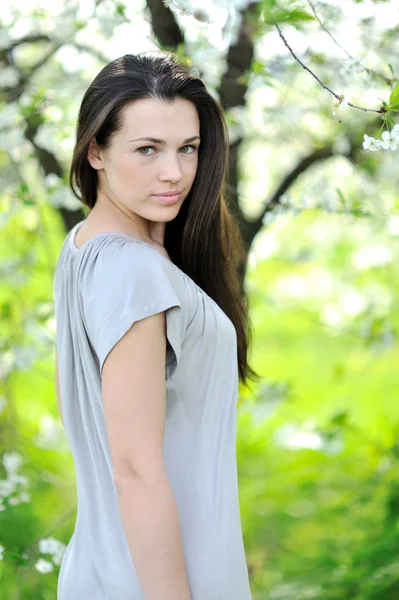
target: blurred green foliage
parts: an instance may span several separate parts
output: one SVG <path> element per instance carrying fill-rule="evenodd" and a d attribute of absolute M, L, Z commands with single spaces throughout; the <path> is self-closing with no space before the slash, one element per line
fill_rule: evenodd
<path fill-rule="evenodd" d="M 392 236 L 369 219 L 346 215 L 327 215 L 311 209 L 294 218 L 288 211 L 269 225 L 264 236 L 270 256 L 252 261 L 247 280 L 254 330 L 253 363 L 264 379 L 250 391 L 242 388 L 239 401 L 237 443 L 243 530 L 254 600 L 304 598 L 371 600 L 375 598 L 397 599 L 399 580 L 397 515 L 399 506 L 399 407 L 397 400 L 399 385 L 397 332 L 399 327 L 398 294 L 398 214 L 391 217 Z M 8 252 L 1 262 L 19 276 L 11 287 L 9 276 L 0 286 L 3 333 L 1 394 L 7 401 L 1 415 L 1 452 L 15 450 L 25 459 L 19 471 L 29 479 L 30 502 L 8 505 L 0 514 L 1 542 L 6 549 L 0 565 L 0 584 L 11 599 L 55 598 L 57 570 L 40 574 L 33 566 L 41 557 L 37 542 L 51 536 L 67 544 L 73 530 L 76 501 L 73 463 L 57 414 L 53 367 L 52 269 L 65 233 L 55 210 L 48 207 L 42 220 L 45 226 L 40 237 L 26 229 L 31 208 L 21 205 L 19 213 L 2 231 Z M 381 247 L 390 250 L 382 261 Z"/>
<path fill-rule="evenodd" d="M 337 155 L 328 166 L 316 165 L 292 181 L 290 194 L 269 216 L 253 244 L 246 281 L 253 326 L 252 363 L 263 379 L 250 389 L 241 388 L 238 406 L 237 450 L 243 532 L 254 600 L 397 600 L 399 596 L 399 535 L 397 521 L 399 506 L 399 433 L 398 310 L 399 204 L 395 155 L 356 152 L 347 163 Z M 25 94 L 6 107 L 1 102 L 0 209 L 0 498 L 0 597 L 9 600 L 55 600 L 60 556 L 42 543 L 45 539 L 61 552 L 72 536 L 76 513 L 75 471 L 69 447 L 57 410 L 54 373 L 55 328 L 53 298 L 53 273 L 65 232 L 61 211 L 76 209 L 66 188 L 71 134 L 83 90 L 103 63 L 98 46 L 78 73 L 55 59 L 39 69 Z M 317 94 L 292 58 L 267 60 L 258 52 L 242 82 L 253 85 L 253 99 L 247 103 L 254 123 L 241 129 L 248 115 L 241 111 L 225 115 L 242 139 L 239 191 L 241 206 L 254 217 L 289 171 L 306 153 L 331 143 L 343 148 L 352 138 L 362 139 L 366 124 L 371 134 L 379 124 L 358 112 L 342 112 L 333 120 L 331 106 L 322 89 Z M 304 32 L 313 19 L 308 3 L 262 0 L 263 24 L 252 31 L 257 40 L 276 23 Z M 362 83 L 352 65 L 346 74 L 339 74 L 333 58 L 316 44 L 307 50 L 307 58 L 325 82 L 336 77 L 343 89 L 357 90 L 360 97 L 382 79 L 374 74 Z M 58 159 L 55 166 L 66 169 L 62 176 L 45 177 L 24 134 L 25 124 L 38 129 L 37 147 Z M 104 38 L 112 38 L 112 28 L 131 19 L 124 4 L 113 3 L 97 22 Z M 395 58 L 388 50 L 397 37 L 396 29 L 376 29 L 382 53 L 380 68 L 388 64 L 393 77 Z M 41 55 L 37 45 L 22 44 L 17 53 L 27 82 L 32 66 Z M 80 31 L 87 25 L 70 10 L 65 12 L 66 39 L 69 25 Z M 398 83 L 387 93 L 386 85 L 381 94 L 397 111 Z M 338 8 L 332 2 L 323 7 L 329 23 L 337 23 Z M 31 11 L 42 23 L 52 22 L 39 6 Z M 193 46 L 193 56 L 205 41 L 201 35 Z M 364 45 L 372 38 L 365 22 Z M 177 53 L 183 58 L 185 50 L 182 44 Z"/>
<path fill-rule="evenodd" d="M 238 452 L 243 521 L 255 600 L 304 598 L 367 600 L 381 598 L 392 600 L 399 598 L 399 533 L 398 520 L 399 498 L 399 403 L 399 346 L 397 340 L 399 325 L 398 295 L 399 286 L 397 213 L 390 221 L 393 235 L 370 220 L 352 216 L 322 215 L 310 210 L 294 220 L 287 215 L 286 222 L 264 236 L 275 240 L 274 250 L 269 257 L 256 265 L 248 276 L 252 317 L 256 334 L 253 356 L 255 366 L 265 377 L 253 394 L 243 392 L 239 407 Z M 386 248 L 386 259 L 378 261 L 378 249 Z"/>

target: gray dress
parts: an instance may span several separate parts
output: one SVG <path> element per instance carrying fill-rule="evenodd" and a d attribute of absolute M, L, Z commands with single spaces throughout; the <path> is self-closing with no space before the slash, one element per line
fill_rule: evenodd
<path fill-rule="evenodd" d="M 251 600 L 251 595 L 241 527 L 236 460 L 236 410 L 238 383 L 235 328 L 230 320 L 215 302 L 181 270 L 149 244 L 118 233 L 101 233 L 77 248 L 73 239 L 83 220 L 68 233 L 60 251 L 54 277 L 56 332 L 62 411 L 76 471 L 77 511 L 74 531 L 63 556 L 58 581 L 58 600 L 146 600 L 131 557 L 120 516 L 104 419 L 101 390 L 102 366 L 107 355 L 135 321 L 166 310 L 167 335 L 166 378 L 166 421 L 164 443 L 164 463 L 177 505 L 187 574 L 193 600 Z"/>

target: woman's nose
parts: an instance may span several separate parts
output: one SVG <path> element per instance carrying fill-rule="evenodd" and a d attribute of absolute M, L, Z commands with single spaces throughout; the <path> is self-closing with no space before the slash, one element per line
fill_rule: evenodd
<path fill-rule="evenodd" d="M 182 176 L 182 170 L 179 163 L 179 157 L 175 155 L 166 156 L 162 166 L 161 172 L 159 176 L 160 180 L 170 180 L 177 181 L 181 180 Z"/>

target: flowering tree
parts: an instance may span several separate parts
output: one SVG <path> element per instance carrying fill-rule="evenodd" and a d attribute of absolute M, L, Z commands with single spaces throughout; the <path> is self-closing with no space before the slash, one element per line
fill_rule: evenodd
<path fill-rule="evenodd" d="M 338 0 L 334 2 L 258 0 L 167 0 L 138 0 L 131 6 L 118 1 L 96 0 L 83 6 L 75 0 L 66 1 L 60 6 L 26 6 L 10 2 L 0 14 L 0 170 L 2 178 L 0 224 L 4 240 L 18 250 L 0 257 L 3 279 L 1 290 L 2 331 L 0 369 L 0 437 L 3 473 L 0 482 L 0 516 L 7 527 L 0 527 L 0 552 L 6 580 L 20 587 L 22 579 L 28 582 L 19 597 L 42 597 L 45 584 L 33 578 L 36 573 L 49 574 L 58 568 L 69 532 L 67 520 L 74 514 L 69 510 L 57 523 L 44 530 L 33 509 L 43 485 L 52 486 L 66 494 L 65 508 L 74 499 L 72 490 L 51 471 L 52 461 L 64 464 L 55 452 L 68 452 L 64 434 L 57 420 L 48 416 L 40 421 L 40 431 L 31 445 L 24 446 L 16 433 L 21 429 L 31 434 L 14 402 L 11 389 L 15 384 L 23 400 L 44 395 L 44 381 L 53 374 L 47 372 L 34 396 L 33 381 L 18 389 L 18 374 L 47 359 L 54 347 L 54 325 L 50 285 L 56 252 L 48 232 L 59 227 L 60 235 L 84 217 L 81 206 L 68 189 L 68 171 L 77 111 L 84 90 L 101 67 L 111 59 L 128 52 L 159 48 L 174 51 L 200 74 L 224 108 L 230 131 L 229 184 L 228 202 L 239 224 L 248 257 L 255 252 L 256 240 L 280 216 L 289 212 L 298 214 L 312 208 L 324 213 L 381 219 L 381 189 L 392 198 L 397 187 L 396 163 L 399 133 L 395 118 L 399 108 L 396 43 L 397 27 L 392 18 L 395 2 Z M 42 292 L 43 279 L 35 288 L 29 286 L 29 271 L 48 272 L 47 293 Z M 357 255 L 357 261 L 385 262 L 390 257 L 376 246 L 371 255 Z M 337 311 L 327 305 L 325 312 L 327 322 L 340 326 Z M 285 389 L 264 385 L 261 393 L 283 397 Z M 20 534 L 19 520 L 27 524 L 28 541 Z M 347 19 L 352 25 L 351 36 L 341 28 Z M 30 456 L 41 468 L 24 463 L 23 456 Z M 291 281 L 282 281 L 275 291 L 276 297 Z M 325 183 L 316 190 L 311 185 L 318 176 Z M 240 269 L 243 286 L 249 260 Z M 346 175 L 337 174 L 336 165 L 347 168 Z M 49 506 L 57 505 L 49 492 Z M 392 231 L 399 224 L 389 221 Z"/>
<path fill-rule="evenodd" d="M 325 24 L 331 14 L 337 24 L 343 18 L 342 3 L 337 0 L 335 7 L 321 4 L 320 11 L 312 1 L 302 3 L 300 10 L 290 2 L 281 3 L 276 0 L 218 0 L 207 4 L 186 0 L 148 0 L 144 18 L 148 26 L 152 46 L 172 50 L 189 60 L 204 78 L 224 107 L 231 131 L 229 175 L 230 185 L 230 206 L 237 218 L 248 255 L 254 239 L 263 226 L 268 213 L 281 206 L 283 197 L 303 173 L 317 164 L 341 155 L 359 164 L 364 160 L 360 151 L 360 125 L 355 129 L 348 124 L 345 133 L 345 145 L 334 144 L 334 133 L 326 137 L 323 144 L 312 142 L 309 135 L 306 150 L 287 171 L 270 195 L 264 199 L 255 219 L 248 217 L 239 198 L 240 169 L 239 156 L 257 130 L 250 115 L 256 88 L 263 86 L 266 92 L 277 85 L 287 85 L 285 74 L 299 64 L 308 72 L 301 83 L 309 87 L 312 78 L 337 99 L 335 115 L 345 109 L 378 114 L 383 127 L 387 128 L 380 141 L 365 132 L 363 146 L 365 150 L 393 150 L 397 149 L 398 129 L 394 125 L 393 115 L 398 109 L 399 86 L 394 75 L 392 63 L 388 63 L 389 73 L 383 74 L 367 65 L 365 61 L 349 54 L 341 62 L 341 85 L 346 71 L 346 86 L 361 96 L 363 85 L 375 86 L 375 98 L 382 82 L 389 89 L 381 107 L 367 108 L 348 101 L 348 94 L 335 92 L 310 67 L 312 61 L 327 73 L 325 79 L 332 79 L 329 70 L 337 67 L 336 58 L 321 57 L 317 50 L 306 49 L 309 60 L 301 59 L 283 29 L 290 28 L 302 45 L 307 32 L 329 37 L 340 50 L 346 50 L 334 37 Z M 51 17 L 38 7 L 23 15 L 15 8 L 10 8 L 10 17 L 1 30 L 0 44 L 3 67 L 0 81 L 2 98 L 7 107 L 2 114 L 3 148 L 8 154 L 2 174 L 12 191 L 18 190 L 21 198 L 33 196 L 26 182 L 22 182 L 20 164 L 30 157 L 36 162 L 51 203 L 58 208 L 68 231 L 83 216 L 76 201 L 67 188 L 67 173 L 77 104 L 71 107 L 70 100 L 76 89 L 76 97 L 90 78 L 84 68 L 80 70 L 83 80 L 74 76 L 59 57 L 70 55 L 73 62 L 82 55 L 92 71 L 110 59 L 102 51 L 98 39 L 92 44 L 87 43 L 87 23 L 100 36 L 110 39 L 116 28 L 138 18 L 139 6 L 129 14 L 124 3 L 107 0 L 95 2 L 90 12 L 84 12 L 71 0 L 57 16 Z M 262 45 L 267 40 L 274 45 L 274 55 L 269 65 L 262 53 Z M 384 32 L 385 54 L 389 55 L 389 43 L 394 27 Z M 11 23 L 18 23 L 26 33 L 15 36 Z M 317 95 L 323 111 L 328 109 L 328 99 Z M 46 85 L 42 73 L 54 75 L 51 85 Z M 360 85 L 353 80 L 358 73 L 367 76 Z M 375 121 L 364 120 L 367 131 L 375 126 Z M 283 118 L 284 111 L 275 104 L 273 108 Z M 278 32 L 281 43 L 277 49 L 277 39 L 273 32 Z M 242 280 L 246 272 L 243 264 Z"/>

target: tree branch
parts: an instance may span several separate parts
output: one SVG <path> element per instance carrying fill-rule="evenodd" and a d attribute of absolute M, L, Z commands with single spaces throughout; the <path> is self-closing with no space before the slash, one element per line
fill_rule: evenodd
<path fill-rule="evenodd" d="M 78 43 L 75 41 L 71 44 L 76 47 L 75 48 L 79 50 L 95 57 L 96 58 L 105 65 L 109 62 L 109 58 L 104 54 L 96 49 L 92 48 L 86 44 Z"/>
<path fill-rule="evenodd" d="M 315 17 L 318 21 L 321 27 L 329 36 L 333 41 L 351 60 L 355 61 L 357 59 L 349 53 L 335 38 L 322 22 L 317 13 L 312 0 L 307 0 Z M 381 73 L 375 71 L 363 65 L 362 64 L 362 68 L 369 74 L 373 74 L 376 76 L 382 78 L 390 87 L 393 83 L 395 79 L 388 78 Z"/>
<path fill-rule="evenodd" d="M 12 51 L 12 50 L 20 45 L 27 43 L 48 42 L 52 42 L 51 38 L 46 34 L 29 34 L 11 42 L 7 49 L 8 51 Z"/>
<path fill-rule="evenodd" d="M 55 45 L 42 57 L 30 68 L 28 73 L 24 73 L 19 69 L 17 69 L 20 75 L 20 78 L 17 84 L 11 87 L 5 87 L 1 89 L 2 92 L 6 92 L 8 96 L 7 102 L 12 102 L 18 99 L 22 95 L 25 90 L 27 84 L 30 80 L 36 71 L 42 67 L 58 50 L 62 44 Z"/>
<path fill-rule="evenodd" d="M 247 91 L 248 85 L 242 82 L 242 77 L 250 71 L 254 55 L 252 34 L 251 17 L 256 14 L 259 4 L 259 0 L 251 1 L 242 14 L 241 24 L 235 44 L 231 45 L 227 54 L 227 69 L 221 81 L 218 91 L 220 102 L 224 110 L 238 106 L 245 106 L 246 102 L 245 96 Z M 242 235 L 246 237 L 248 222 L 239 204 L 237 189 L 239 176 L 238 167 L 239 148 L 243 138 L 239 138 L 230 144 L 228 170 L 227 199 L 229 207 L 236 220 Z"/>
<path fill-rule="evenodd" d="M 8 94 L 7 102 L 12 102 L 16 100 L 21 96 L 34 73 L 44 65 L 65 43 L 55 43 L 46 35 L 38 35 L 36 36 L 30 35 L 15 41 L 7 49 L 0 52 L 0 60 L 9 65 L 13 63 L 8 57 L 8 53 L 11 53 L 13 49 L 24 43 L 40 42 L 45 41 L 50 42 L 54 45 L 30 68 L 28 73 L 24 73 L 19 69 L 13 65 L 20 72 L 20 78 L 18 83 L 11 87 L 5 87 L 0 90 Z M 105 64 L 108 62 L 108 58 L 99 51 L 85 44 L 70 42 L 76 49 L 92 55 Z"/>
<path fill-rule="evenodd" d="M 260 215 L 253 221 L 248 224 L 247 232 L 248 236 L 244 241 L 248 250 L 254 238 L 262 227 L 265 215 L 273 210 L 277 205 L 281 203 L 281 198 L 295 181 L 310 167 L 317 163 L 328 159 L 334 156 L 339 156 L 333 150 L 332 146 L 326 146 L 322 148 L 314 150 L 300 160 L 296 166 L 289 172 L 285 176 L 278 187 L 269 199 L 264 201 L 264 207 Z M 353 160 L 355 151 L 353 145 L 349 153 L 342 155 Z"/>
<path fill-rule="evenodd" d="M 39 146 L 35 143 L 34 139 L 39 128 L 36 114 L 27 119 L 27 127 L 25 131 L 25 136 L 30 142 L 34 149 L 36 157 L 43 171 L 45 177 L 50 174 L 56 174 L 61 180 L 64 174 L 64 168 L 55 155 L 46 149 Z M 58 210 L 64 222 L 67 233 L 75 225 L 84 218 L 83 206 L 81 209 L 72 211 L 64 207 L 60 207 Z"/>
<path fill-rule="evenodd" d="M 297 57 L 290 46 L 282 33 L 280 27 L 276 24 L 275 26 L 277 29 L 281 38 L 288 49 L 296 61 L 306 70 L 319 82 L 322 87 L 331 93 L 334 97 L 338 99 L 339 103 L 341 103 L 343 98 L 321 82 L 321 80 Z M 380 114 L 384 114 L 388 111 L 385 107 L 381 107 L 379 110 L 360 107 L 348 102 L 348 105 L 354 108 L 367 112 L 374 112 Z"/>
<path fill-rule="evenodd" d="M 237 40 L 234 45 L 230 45 L 227 56 L 227 69 L 222 78 L 218 91 L 221 104 L 225 110 L 232 107 L 241 106 L 245 106 L 245 96 L 248 85 L 239 81 L 241 77 L 249 72 L 253 60 L 254 52 L 252 37 L 253 29 L 249 22 L 252 15 L 256 14 L 257 8 L 260 0 L 256 0 L 251 2 L 241 14 L 242 18 L 241 24 Z"/>
<path fill-rule="evenodd" d="M 184 37 L 176 21 L 172 11 L 167 7 L 164 4 L 162 0 L 147 0 L 147 6 L 151 15 L 152 25 L 153 31 L 155 36 L 163 46 L 175 50 L 177 46 L 184 43 Z"/>

